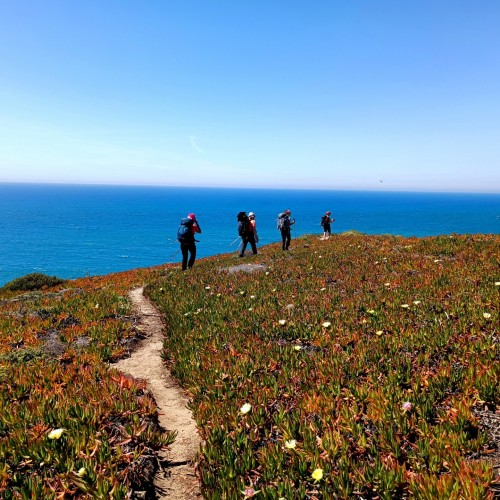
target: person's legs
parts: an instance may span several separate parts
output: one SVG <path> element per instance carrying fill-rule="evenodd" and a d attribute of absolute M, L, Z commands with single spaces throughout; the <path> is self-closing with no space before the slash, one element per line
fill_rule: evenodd
<path fill-rule="evenodd" d="M 190 256 L 188 264 L 188 268 L 192 268 L 192 267 L 194 264 L 196 257 L 196 247 L 195 242 L 191 242 L 193 243 L 190 243 L 188 248 L 189 250 Z"/>
<path fill-rule="evenodd" d="M 288 229 L 286 239 L 286 244 L 285 249 L 288 250 L 290 245 L 291 239 L 291 233 L 290 229 Z"/>
<path fill-rule="evenodd" d="M 286 250 L 286 247 L 287 233 L 286 229 L 282 229 L 281 231 L 282 241 L 282 250 Z"/>
<path fill-rule="evenodd" d="M 250 233 L 248 237 L 248 241 L 250 244 L 254 255 L 257 254 L 257 250 L 256 246 L 255 237 L 253 233 Z"/>
<path fill-rule="evenodd" d="M 248 242 L 249 241 L 247 236 L 242 236 L 242 246 L 239 255 L 239 257 L 243 257 L 247 246 Z"/>
<path fill-rule="evenodd" d="M 187 269 L 188 253 L 188 245 L 184 244 L 181 243 L 180 248 L 181 248 L 182 256 L 182 269 L 183 271 Z"/>

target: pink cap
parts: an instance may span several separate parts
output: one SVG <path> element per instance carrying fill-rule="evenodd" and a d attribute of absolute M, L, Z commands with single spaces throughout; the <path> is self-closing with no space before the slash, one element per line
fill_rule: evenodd
<path fill-rule="evenodd" d="M 196 221 L 196 217 L 194 213 L 190 213 L 189 215 L 188 213 L 188 218 L 192 219 L 192 220 Z"/>

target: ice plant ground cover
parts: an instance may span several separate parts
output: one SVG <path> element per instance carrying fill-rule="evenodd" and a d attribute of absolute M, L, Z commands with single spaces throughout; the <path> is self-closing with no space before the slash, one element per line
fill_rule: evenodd
<path fill-rule="evenodd" d="M 143 490 L 152 485 L 151 467 L 146 466 L 153 452 L 175 439 L 157 428 L 157 409 L 142 383 L 118 374 L 111 363 L 131 350 L 138 334 L 126 292 L 146 282 L 148 292 L 165 314 L 168 329 L 164 357 L 175 375 L 192 396 L 191 406 L 205 444 L 200 453 L 200 474 L 205 498 L 492 498 L 496 489 L 492 457 L 499 456 L 479 416 L 499 414 L 498 304 L 499 300 L 498 236 L 448 236 L 420 239 L 348 234 L 321 241 L 314 237 L 295 239 L 291 252 L 282 252 L 277 244 L 263 248 L 259 256 L 245 258 L 245 271 L 235 254 L 199 260 L 190 272 L 181 273 L 179 264 L 66 282 L 53 288 L 31 292 L 0 291 L 0 490 L 1 498 L 126 498 L 132 489 Z"/>
<path fill-rule="evenodd" d="M 258 256 L 248 258 L 257 272 L 235 272 L 236 257 L 223 255 L 200 262 L 187 274 L 174 269 L 150 284 L 146 291 L 164 313 L 169 330 L 163 353 L 174 374 L 192 396 L 191 406 L 206 446 L 201 450 L 199 467 L 205 498 L 248 498 L 254 494 L 259 498 L 449 498 L 492 499 L 498 487 L 491 458 L 499 453 L 477 415 L 498 413 L 500 399 L 498 310 L 499 298 L 499 236 L 472 235 L 425 238 L 402 238 L 386 236 L 338 235 L 325 242 L 310 236 L 294 240 L 292 252 L 282 252 L 278 245 L 266 246 Z"/>
<path fill-rule="evenodd" d="M 160 431 L 157 423 L 157 409 L 151 396 L 144 391 L 144 384 L 125 377 L 111 368 L 108 362 L 123 355 L 137 334 L 126 292 L 147 278 L 152 279 L 157 271 L 151 269 L 68 282 L 57 287 L 41 291 L 0 293 L 0 471 L 0 498 L 124 498 L 132 490 L 146 490 L 151 486 L 154 467 L 154 451 L 172 442 L 174 435 Z"/>

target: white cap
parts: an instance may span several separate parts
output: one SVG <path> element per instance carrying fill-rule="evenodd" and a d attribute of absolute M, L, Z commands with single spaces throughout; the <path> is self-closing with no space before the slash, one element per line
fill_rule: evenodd
<path fill-rule="evenodd" d="M 254 216 L 256 215 L 252 212 L 249 212 L 248 216 L 249 214 L 249 217 Z"/>

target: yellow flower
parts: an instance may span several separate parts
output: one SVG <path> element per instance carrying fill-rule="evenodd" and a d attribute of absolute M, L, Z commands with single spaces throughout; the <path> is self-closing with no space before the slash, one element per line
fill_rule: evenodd
<path fill-rule="evenodd" d="M 81 468 L 80 468 L 76 474 L 80 477 L 82 477 L 86 476 L 87 472 L 85 468 L 83 467 Z"/>
<path fill-rule="evenodd" d="M 495 282 L 495 286 L 500 286 L 500 281 L 496 281 L 498 282 Z"/>
<path fill-rule="evenodd" d="M 295 449 L 296 447 L 296 441 L 295 439 L 291 439 L 284 442 L 285 446 L 287 449 Z"/>
<path fill-rule="evenodd" d="M 331 326 L 331 322 L 327 321 L 326 321 L 322 323 L 322 326 L 325 328 L 327 328 Z"/>
<path fill-rule="evenodd" d="M 246 403 L 242 405 L 240 409 L 240 413 L 244 415 L 250 412 L 252 408 L 251 404 L 247 403 Z"/>
<path fill-rule="evenodd" d="M 302 349 L 302 346 L 298 345 L 295 345 L 294 348 L 294 350 L 299 351 Z"/>
<path fill-rule="evenodd" d="M 367 311 L 369 314 L 373 315 L 375 312 L 375 310 L 371 309 Z"/>
<path fill-rule="evenodd" d="M 323 469 L 320 468 L 316 468 L 313 472 L 311 476 L 315 481 L 316 482 L 320 481 L 323 477 Z"/>
<path fill-rule="evenodd" d="M 381 336 L 383 333 L 383 331 L 381 330 L 377 331 L 376 330 L 376 335 L 379 336 Z"/>
<path fill-rule="evenodd" d="M 483 315 L 484 318 L 487 319 L 491 318 L 491 314 L 486 312 L 484 312 Z"/>
<path fill-rule="evenodd" d="M 63 428 L 53 429 L 48 435 L 48 438 L 54 440 L 56 440 L 60 438 L 65 431 L 65 429 Z"/>

